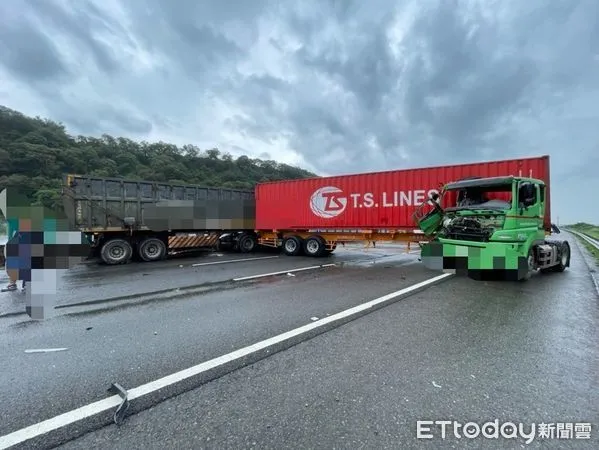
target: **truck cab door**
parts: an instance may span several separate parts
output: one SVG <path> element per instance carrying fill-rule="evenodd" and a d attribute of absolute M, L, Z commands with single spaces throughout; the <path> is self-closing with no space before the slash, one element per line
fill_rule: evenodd
<path fill-rule="evenodd" d="M 444 215 L 443 210 L 440 205 L 440 198 L 438 195 L 421 204 L 415 211 L 413 215 L 413 218 L 415 222 L 425 235 L 429 236 L 433 235 L 441 229 L 443 217 Z"/>
<path fill-rule="evenodd" d="M 543 204 L 541 197 L 541 191 L 538 184 L 526 181 L 518 183 L 518 198 L 517 200 L 518 214 L 517 218 L 518 228 L 528 228 L 533 227 L 537 228 L 542 227 L 542 216 L 541 211 Z"/>

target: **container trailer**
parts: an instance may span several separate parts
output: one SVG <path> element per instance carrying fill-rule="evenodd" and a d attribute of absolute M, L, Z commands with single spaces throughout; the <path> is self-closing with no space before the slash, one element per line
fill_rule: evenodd
<path fill-rule="evenodd" d="M 282 247 L 285 254 L 294 255 L 302 253 L 312 256 L 326 255 L 335 249 L 338 243 L 350 241 L 387 241 L 422 242 L 432 238 L 422 232 L 413 216 L 417 209 L 428 202 L 431 195 L 438 194 L 447 181 L 474 177 L 513 176 L 537 177 L 547 180 L 547 195 L 549 195 L 549 160 L 547 156 L 540 157 L 400 170 L 263 183 L 256 186 L 256 222 L 258 244 Z M 550 225 L 550 205 L 548 201 L 545 206 L 545 223 Z"/>
<path fill-rule="evenodd" d="M 279 248 L 286 255 L 325 256 L 334 251 L 338 244 L 353 242 L 395 241 L 412 243 L 427 241 L 435 237 L 423 232 L 414 218 L 417 209 L 430 201 L 431 196 L 440 194 L 447 181 L 475 177 L 518 176 L 535 177 L 546 181 L 546 194 L 549 199 L 548 156 L 541 157 L 325 177 L 321 177 L 261 183 L 252 191 L 207 188 L 195 186 L 71 175 L 67 176 L 64 195 L 67 214 L 81 231 L 90 237 L 98 255 L 108 264 L 127 263 L 134 255 L 143 261 L 159 260 L 179 250 L 195 248 L 231 248 L 237 251 L 250 252 L 261 246 Z M 550 216 L 549 200 L 544 207 L 547 222 Z"/>

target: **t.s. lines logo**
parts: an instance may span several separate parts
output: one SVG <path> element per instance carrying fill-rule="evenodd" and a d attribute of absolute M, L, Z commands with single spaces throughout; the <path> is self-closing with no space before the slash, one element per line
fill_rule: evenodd
<path fill-rule="evenodd" d="M 313 213 L 318 217 L 328 219 L 336 217 L 343 213 L 348 208 L 354 209 L 367 208 L 390 208 L 418 206 L 427 201 L 432 193 L 438 193 L 438 190 L 434 189 L 426 190 L 422 189 L 418 190 L 381 192 L 375 194 L 371 192 L 353 193 L 347 193 L 338 187 L 330 186 L 325 186 L 315 191 L 310 198 L 310 207 Z"/>
<path fill-rule="evenodd" d="M 345 210 L 348 202 L 341 189 L 331 186 L 326 186 L 315 191 L 310 198 L 310 206 L 313 213 L 317 216 L 323 218 L 332 218 L 337 216 Z"/>

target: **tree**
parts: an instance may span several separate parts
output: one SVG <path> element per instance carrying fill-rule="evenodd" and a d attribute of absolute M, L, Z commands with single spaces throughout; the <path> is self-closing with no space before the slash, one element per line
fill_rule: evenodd
<path fill-rule="evenodd" d="M 252 190 L 257 182 L 313 177 L 317 175 L 297 167 L 241 156 L 236 159 L 214 147 L 203 152 L 194 145 L 177 146 L 163 142 L 136 142 L 127 138 L 115 137 L 105 134 L 100 137 L 70 136 L 63 125 L 47 119 L 27 117 L 21 113 L 0 105 L 0 190 L 9 186 L 18 187 L 26 194 L 33 204 L 59 208 L 63 178 L 66 173 L 130 179 L 168 182 L 172 180 L 209 187 L 227 187 Z"/>

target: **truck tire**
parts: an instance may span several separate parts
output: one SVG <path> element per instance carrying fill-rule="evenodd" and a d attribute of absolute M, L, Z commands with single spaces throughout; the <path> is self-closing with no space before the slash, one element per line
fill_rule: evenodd
<path fill-rule="evenodd" d="M 320 257 L 324 255 L 326 251 L 326 242 L 322 237 L 318 236 L 312 236 L 304 241 L 304 251 L 307 256 Z"/>
<path fill-rule="evenodd" d="M 133 252 L 131 244 L 127 240 L 118 238 L 110 240 L 103 244 L 100 254 L 102 260 L 105 264 L 110 265 L 127 264 L 131 259 Z"/>
<path fill-rule="evenodd" d="M 570 247 L 567 241 L 565 241 L 555 246 L 560 246 L 560 252 L 561 252 L 559 261 L 556 265 L 549 267 L 541 269 L 541 273 L 547 274 L 548 273 L 559 272 L 563 272 L 569 266 L 570 260 Z"/>
<path fill-rule="evenodd" d="M 137 249 L 137 252 L 140 259 L 145 262 L 150 262 L 157 261 L 165 259 L 167 252 L 167 248 L 165 243 L 161 239 L 155 238 L 147 238 L 140 242 Z"/>
<path fill-rule="evenodd" d="M 527 257 L 527 261 L 528 269 L 525 275 L 520 281 L 528 281 L 531 277 L 534 271 L 534 250 L 532 246 L 529 249 Z"/>
<path fill-rule="evenodd" d="M 284 254 L 288 256 L 297 256 L 301 254 L 303 249 L 302 248 L 303 243 L 301 238 L 297 236 L 289 236 L 284 239 L 282 245 Z"/>
<path fill-rule="evenodd" d="M 241 253 L 250 253 L 255 250 L 257 246 L 257 242 L 256 237 L 252 235 L 247 234 L 241 236 L 238 243 L 238 248 Z"/>
<path fill-rule="evenodd" d="M 561 272 L 565 271 L 566 267 L 568 267 L 570 263 L 570 257 L 571 257 L 569 244 L 566 240 L 561 243 L 561 254 L 560 261 L 557 265 L 553 267 L 553 270 L 557 272 Z"/>

